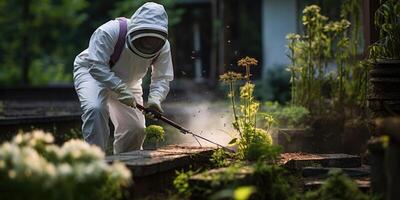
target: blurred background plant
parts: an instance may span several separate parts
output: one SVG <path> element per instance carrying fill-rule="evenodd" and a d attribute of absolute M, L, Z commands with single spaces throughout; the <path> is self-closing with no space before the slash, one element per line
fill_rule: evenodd
<path fill-rule="evenodd" d="M 359 41 L 360 21 L 359 17 L 360 4 L 355 1 L 344 1 L 342 8 L 341 19 L 337 21 L 331 21 L 325 16 L 321 14 L 321 10 L 319 6 L 313 5 L 306 7 L 303 11 L 303 16 L 304 34 L 288 34 L 288 51 L 287 55 L 292 63 L 287 67 L 291 74 L 290 83 L 291 81 L 292 105 L 298 105 L 303 106 L 313 113 L 319 115 L 333 112 L 344 113 L 345 108 L 353 109 L 357 111 L 365 107 L 366 99 L 367 65 L 362 62 L 358 58 L 360 46 Z M 353 22 L 352 27 L 350 22 Z"/>
<path fill-rule="evenodd" d="M 338 169 L 334 169 L 329 172 L 329 177 L 325 182 L 318 190 L 306 192 L 304 198 L 306 200 L 319 200 L 340 199 L 368 200 L 377 199 L 366 194 L 361 191 L 360 190 L 355 182 L 350 178 L 342 171 Z"/>
<path fill-rule="evenodd" d="M 72 79 L 72 67 L 75 56 L 87 46 L 91 34 L 97 27 L 111 19 L 122 16 L 130 17 L 136 9 L 147 1 L 145 0 L 132 1 L 124 0 L 114 1 L 100 0 L 96 1 L 92 0 L 73 0 L 69 1 L 65 0 L 59 1 L 39 0 L 35 1 L 21 0 L 15 1 L 0 1 L 0 24 L 3 28 L 0 31 L 0 71 L 0 85 L 5 86 L 14 86 L 21 85 L 25 86 L 34 85 L 34 86 L 41 85 L 65 83 L 71 83 Z M 173 27 L 180 22 L 184 9 L 175 7 L 176 0 L 153 1 L 161 3 L 165 6 L 169 16 L 169 27 Z M 175 33 L 171 28 L 169 39 L 173 42 Z"/>
<path fill-rule="evenodd" d="M 53 143 L 54 138 L 51 134 L 37 130 L 30 133 L 21 133 L 14 137 L 12 141 L 4 143 L 0 146 L 0 186 L 4 192 L 0 193 L 0 199 L 59 199 L 62 193 L 64 199 L 72 200 L 75 199 L 120 199 L 125 196 L 123 188 L 127 187 L 130 183 L 131 177 L 130 171 L 122 164 L 118 162 L 108 165 L 104 159 L 104 153 L 98 148 L 90 145 L 80 140 L 71 140 L 65 143 L 60 148 Z"/>
<path fill-rule="evenodd" d="M 277 101 L 282 104 L 284 104 L 289 101 L 290 101 L 291 97 L 290 73 L 286 70 L 284 66 L 274 66 L 267 70 L 265 78 L 256 80 L 254 82 L 256 87 L 255 88 L 254 95 L 257 100 L 264 101 Z"/>
<path fill-rule="evenodd" d="M 375 13 L 374 22 L 379 31 L 379 39 L 377 42 L 370 46 L 370 58 L 374 60 L 377 59 L 400 59 L 400 24 L 399 20 L 400 16 L 400 2 L 396 0 L 380 0 L 381 4 Z"/>
<path fill-rule="evenodd" d="M 262 112 L 269 113 L 267 114 L 271 115 L 276 122 L 274 124 L 275 127 L 284 128 L 305 128 L 309 125 L 310 111 L 306 108 L 302 106 L 290 105 L 282 105 L 277 102 L 266 101 L 262 108 Z"/>
<path fill-rule="evenodd" d="M 71 82 L 71 70 L 67 70 L 67 64 L 70 69 L 76 52 L 77 47 L 82 46 L 82 41 L 73 39 L 81 34 L 80 26 L 84 23 L 88 15 L 82 12 L 88 5 L 87 0 L 55 1 L 42 0 L 34 1 L 17 0 L 19 1 L 4 1 L 0 2 L 0 24 L 3 28 L 0 31 L 1 36 L 0 41 L 0 71 L 1 69 L 0 82 L 1 85 L 16 85 L 21 84 L 26 85 L 31 83 L 35 85 L 40 84 L 45 84 L 51 82 Z"/>

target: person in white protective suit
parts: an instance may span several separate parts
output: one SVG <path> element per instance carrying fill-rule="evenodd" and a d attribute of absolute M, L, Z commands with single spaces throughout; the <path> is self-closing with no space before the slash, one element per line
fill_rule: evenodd
<path fill-rule="evenodd" d="M 170 45 L 167 39 L 168 29 L 168 19 L 166 11 L 162 5 L 150 2 L 140 7 L 127 22 L 127 34 L 125 44 L 118 60 L 111 68 L 109 63 L 119 36 L 120 29 L 118 20 L 112 20 L 100 26 L 91 36 L 88 48 L 79 54 L 75 60 L 73 73 L 74 85 L 80 101 L 83 112 L 82 117 L 82 133 L 86 142 L 99 146 L 102 150 L 106 149 L 110 130 L 108 124 L 110 118 L 115 128 L 113 149 L 114 153 L 118 153 L 141 149 L 145 136 L 145 119 L 143 113 L 135 108 L 136 102 L 142 105 L 142 79 L 145 75 L 149 67 L 151 67 L 151 80 L 147 106 L 158 111 L 162 112 L 161 103 L 169 92 L 169 82 L 173 80 L 173 67 L 171 58 Z"/>

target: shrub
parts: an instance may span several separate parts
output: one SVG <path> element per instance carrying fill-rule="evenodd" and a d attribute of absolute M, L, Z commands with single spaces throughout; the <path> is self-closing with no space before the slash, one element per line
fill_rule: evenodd
<path fill-rule="evenodd" d="M 164 141 L 165 137 L 165 132 L 163 128 L 163 127 L 156 125 L 151 125 L 145 128 L 146 138 L 148 141 L 155 142 Z"/>
<path fill-rule="evenodd" d="M 186 172 L 182 171 L 176 171 L 176 175 L 177 175 L 173 182 L 174 187 L 182 198 L 187 199 L 191 194 L 191 192 L 189 184 L 189 180 L 191 176 L 192 176 L 199 171 L 192 171 L 190 170 Z"/>
<path fill-rule="evenodd" d="M 298 106 L 294 105 L 283 106 L 279 104 L 276 102 L 266 102 L 263 109 L 266 113 L 270 114 L 276 121 L 278 126 L 280 127 L 295 128 L 304 128 L 306 127 L 306 123 L 308 119 L 310 116 L 310 111 L 306 108 L 302 106 Z"/>
<path fill-rule="evenodd" d="M 215 150 L 212 155 L 210 160 L 216 168 L 217 167 L 225 167 L 229 165 L 229 162 L 227 158 L 232 157 L 232 155 L 228 152 L 221 148 Z"/>
<path fill-rule="evenodd" d="M 129 185 L 131 175 L 129 170 L 122 164 L 118 162 L 108 165 L 104 159 L 104 154 L 98 147 L 92 146 L 80 140 L 70 140 L 60 147 L 53 144 L 54 137 L 51 134 L 40 131 L 32 131 L 34 132 L 24 134 L 20 133 L 10 142 L 6 142 L 0 146 L 0 191 L 0 199 L 61 199 L 71 200 L 80 199 L 120 199 L 123 197 L 122 188 Z"/>

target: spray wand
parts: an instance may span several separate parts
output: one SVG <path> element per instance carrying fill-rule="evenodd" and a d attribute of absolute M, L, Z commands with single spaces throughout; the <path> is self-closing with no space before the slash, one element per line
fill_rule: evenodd
<path fill-rule="evenodd" d="M 143 112 L 148 113 L 150 113 L 154 115 L 154 118 L 164 122 L 172 126 L 177 129 L 182 133 L 185 134 L 189 134 L 193 136 L 197 141 L 197 138 L 201 139 L 215 145 L 224 149 L 230 152 L 234 153 L 234 151 L 233 150 L 226 147 L 197 134 L 196 134 L 180 125 L 164 116 L 163 114 L 155 110 L 150 108 L 146 108 L 143 106 L 139 104 L 136 104 L 136 107 Z"/>

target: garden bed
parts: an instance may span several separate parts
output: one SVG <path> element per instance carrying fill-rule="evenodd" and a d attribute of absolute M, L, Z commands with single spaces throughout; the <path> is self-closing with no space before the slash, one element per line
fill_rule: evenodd
<path fill-rule="evenodd" d="M 173 179 L 176 175 L 176 170 L 189 169 L 195 169 L 208 166 L 210 157 L 215 149 L 208 147 L 204 147 L 182 146 L 172 145 L 154 150 L 147 150 L 135 151 L 109 156 L 106 159 L 107 162 L 111 162 L 118 161 L 122 162 L 131 170 L 134 184 L 130 190 L 133 198 L 142 197 L 160 192 L 164 192 L 171 188 Z"/>
<path fill-rule="evenodd" d="M 281 159 L 278 164 L 286 169 L 286 171 L 279 170 L 279 167 L 268 167 L 264 169 L 263 173 L 254 165 L 249 164 L 236 168 L 229 167 L 217 168 L 194 175 L 189 180 L 189 185 L 193 186 L 192 197 L 197 198 L 204 198 L 204 193 L 217 190 L 226 187 L 236 187 L 242 185 L 255 185 L 259 183 L 268 184 L 263 182 L 270 180 L 280 181 L 274 175 L 278 173 L 284 177 L 288 177 L 292 174 L 298 174 L 298 175 L 295 181 L 304 191 L 317 189 L 324 183 L 325 179 L 329 177 L 328 172 L 335 169 L 341 169 L 347 176 L 352 178 L 361 190 L 366 191 L 369 189 L 370 185 L 369 181 L 370 171 L 369 167 L 361 165 L 361 160 L 359 156 L 343 154 L 319 154 L 297 153 L 285 153 L 281 155 Z M 265 177 L 269 177 L 265 180 L 259 177 Z"/>

